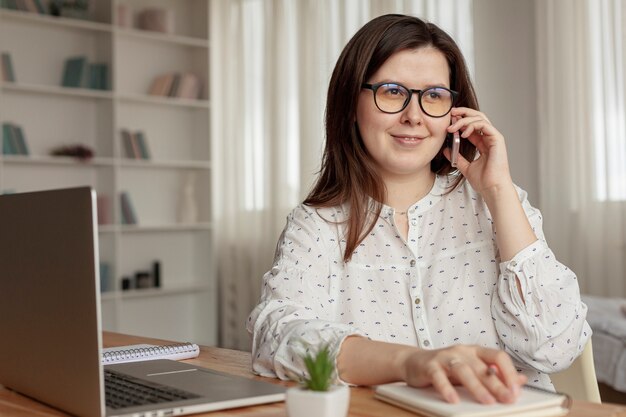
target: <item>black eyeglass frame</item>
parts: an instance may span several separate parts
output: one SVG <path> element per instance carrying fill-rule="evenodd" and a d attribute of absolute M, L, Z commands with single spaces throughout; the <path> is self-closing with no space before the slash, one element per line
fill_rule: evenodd
<path fill-rule="evenodd" d="M 401 112 L 408 106 L 414 93 L 418 94 L 418 104 L 423 112 L 430 117 L 439 118 L 446 116 L 454 106 L 456 99 L 459 93 L 446 87 L 436 86 L 427 88 L 423 90 L 411 89 L 397 82 L 383 82 L 374 84 L 363 83 L 361 87 L 367 89 L 372 90 L 376 107 L 383 113 L 394 114 Z M 401 87 L 408 91 L 409 94 L 402 107 L 398 110 L 393 112 L 382 110 L 377 102 L 376 93 L 379 88 L 384 85 L 389 85 L 392 84 Z M 438 116 L 432 115 L 425 110 L 422 104 L 422 97 L 425 92 L 435 89 L 445 90 L 451 93 L 452 99 L 450 109 L 442 115 Z"/>

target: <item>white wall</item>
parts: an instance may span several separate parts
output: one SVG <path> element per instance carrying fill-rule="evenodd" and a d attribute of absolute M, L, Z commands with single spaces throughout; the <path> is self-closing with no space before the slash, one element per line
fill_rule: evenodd
<path fill-rule="evenodd" d="M 526 190 L 533 205 L 540 208 L 539 191 L 536 96 L 535 21 L 533 0 L 474 0 L 475 84 L 481 109 L 506 139 L 511 171 L 514 182 Z"/>

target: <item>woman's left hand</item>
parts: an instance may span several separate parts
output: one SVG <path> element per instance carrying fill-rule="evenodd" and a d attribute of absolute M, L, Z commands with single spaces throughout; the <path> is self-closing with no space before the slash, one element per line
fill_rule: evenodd
<path fill-rule="evenodd" d="M 459 131 L 462 140 L 467 139 L 476 147 L 480 154 L 474 161 L 468 161 L 459 152 L 457 163 L 457 168 L 470 183 L 474 189 L 484 196 L 491 191 L 496 191 L 502 187 L 512 185 L 504 137 L 490 122 L 482 112 L 464 107 L 455 107 L 450 112 L 453 122 L 448 128 L 448 132 L 452 133 Z M 443 154 L 450 160 L 450 148 L 445 148 Z"/>

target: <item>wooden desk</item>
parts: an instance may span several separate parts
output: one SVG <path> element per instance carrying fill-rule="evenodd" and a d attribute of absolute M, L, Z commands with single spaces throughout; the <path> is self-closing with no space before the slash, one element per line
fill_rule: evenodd
<path fill-rule="evenodd" d="M 201 347 L 201 352 L 198 358 L 187 361 L 204 367 L 227 373 L 255 379 L 260 379 L 286 386 L 293 385 L 292 383 L 254 376 L 250 369 L 250 353 L 212 347 Z M 351 388 L 351 396 L 349 416 L 354 417 L 416 417 L 417 415 L 374 399 L 372 390 L 368 388 Z M 0 386 L 0 416 L 15 417 L 30 417 L 67 416 L 61 412 Z M 575 401 L 568 417 L 626 417 L 626 407 L 613 404 L 597 404 Z M 253 416 L 258 417 L 286 417 L 285 403 L 270 404 L 204 414 L 213 417 Z M 161 344 L 167 341 L 104 332 L 104 347 L 143 343 Z"/>

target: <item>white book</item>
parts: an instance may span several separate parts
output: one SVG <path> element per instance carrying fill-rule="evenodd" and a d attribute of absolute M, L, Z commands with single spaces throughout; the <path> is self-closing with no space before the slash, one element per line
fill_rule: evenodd
<path fill-rule="evenodd" d="M 164 359 L 179 360 L 195 358 L 199 356 L 200 350 L 198 345 L 194 343 L 179 343 L 181 344 L 162 345 L 140 344 L 122 346 L 118 347 L 104 348 L 102 352 L 102 364 L 105 365 L 117 363 L 134 362 L 159 359 Z"/>
<path fill-rule="evenodd" d="M 478 403 L 464 387 L 455 386 L 460 398 L 458 403 L 447 403 L 433 387 L 419 388 L 409 387 L 404 382 L 377 386 L 375 390 L 375 397 L 381 400 L 427 417 L 484 417 L 507 416 L 542 417 L 562 416 L 568 413 L 571 401 L 567 395 L 543 390 L 527 386 L 522 388 L 522 392 L 515 403 L 509 404 L 498 403 L 489 405 Z"/>

